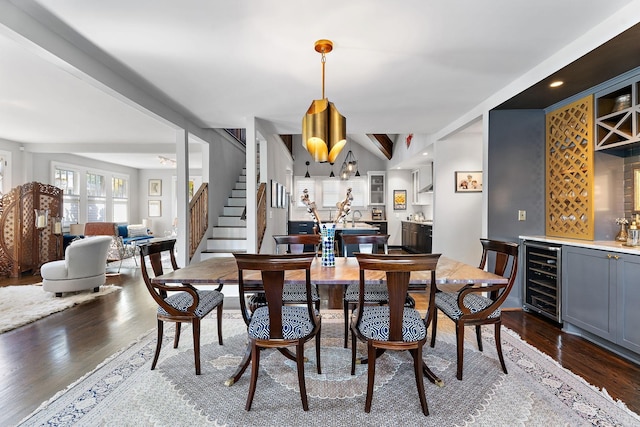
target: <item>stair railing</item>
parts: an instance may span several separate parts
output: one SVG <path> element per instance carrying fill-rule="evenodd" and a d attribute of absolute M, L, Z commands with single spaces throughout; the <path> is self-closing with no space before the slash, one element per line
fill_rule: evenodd
<path fill-rule="evenodd" d="M 266 215 L 267 208 L 266 183 L 259 183 L 257 194 L 257 222 L 258 252 L 259 254 L 266 230 L 267 222 L 267 213 Z"/>
<path fill-rule="evenodd" d="M 199 188 L 192 198 L 189 204 L 189 217 L 190 225 L 189 230 L 190 234 L 189 239 L 189 260 L 191 260 L 197 249 L 208 228 L 208 183 L 203 183 Z"/>

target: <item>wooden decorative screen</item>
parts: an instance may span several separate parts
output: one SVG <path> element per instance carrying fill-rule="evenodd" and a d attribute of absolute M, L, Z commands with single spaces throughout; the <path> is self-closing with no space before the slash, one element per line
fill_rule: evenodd
<path fill-rule="evenodd" d="M 546 235 L 550 236 L 594 240 L 594 160 L 593 137 L 593 97 L 589 96 L 547 114 L 546 123 Z"/>

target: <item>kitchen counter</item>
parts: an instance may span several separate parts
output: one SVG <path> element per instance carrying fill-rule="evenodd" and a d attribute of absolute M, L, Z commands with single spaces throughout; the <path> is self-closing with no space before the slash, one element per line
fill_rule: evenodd
<path fill-rule="evenodd" d="M 612 241 L 589 241 L 577 239 L 542 236 L 529 236 L 525 235 L 523 236 L 519 236 L 519 239 L 524 240 L 530 240 L 547 243 L 562 245 L 567 245 L 591 249 L 596 249 L 614 252 L 636 255 L 640 255 L 640 246 L 629 247 L 620 242 Z"/>
<path fill-rule="evenodd" d="M 402 222 L 412 223 L 416 224 L 433 225 L 433 220 L 424 220 L 420 221 L 416 220 L 402 220 Z"/>

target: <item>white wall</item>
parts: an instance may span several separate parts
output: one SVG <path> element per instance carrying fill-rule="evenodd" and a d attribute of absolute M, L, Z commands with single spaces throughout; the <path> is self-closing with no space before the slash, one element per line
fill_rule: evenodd
<path fill-rule="evenodd" d="M 482 208 L 482 193 L 455 193 L 455 171 L 482 171 L 482 133 L 460 133 L 442 141 L 438 141 L 435 145 L 434 178 L 434 216 L 433 239 L 433 253 L 440 253 L 448 257 L 473 265 L 478 264 L 481 258 L 482 248 L 478 238 L 482 237 L 482 223 L 484 214 Z"/>
<path fill-rule="evenodd" d="M 293 159 L 289 151 L 279 137 L 271 135 L 266 138 L 266 144 L 261 144 L 261 147 L 266 147 L 266 153 L 260 152 L 261 160 L 265 155 L 267 159 L 267 170 L 260 169 L 261 181 L 266 182 L 267 186 L 267 225 L 262 245 L 260 249 L 260 253 L 275 253 L 275 245 L 272 235 L 287 234 L 287 208 L 273 208 L 271 204 L 271 193 L 270 189 L 271 179 L 287 187 L 286 190 L 293 198 L 292 190 L 293 192 L 292 181 Z"/>

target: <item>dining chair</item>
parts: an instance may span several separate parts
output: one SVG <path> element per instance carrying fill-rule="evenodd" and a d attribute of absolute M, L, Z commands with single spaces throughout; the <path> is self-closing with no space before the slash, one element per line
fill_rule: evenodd
<path fill-rule="evenodd" d="M 148 268 L 152 269 L 154 276 L 158 276 L 168 272 L 163 269 L 162 256 L 168 254 L 172 269 L 177 271 L 178 267 L 175 257 L 174 251 L 176 239 L 169 239 L 140 245 L 141 273 L 147 288 L 151 295 L 158 305 L 157 312 L 157 344 L 151 370 L 155 369 L 159 356 L 163 339 L 164 321 L 175 322 L 174 348 L 178 347 L 182 323 L 192 323 L 196 375 L 200 375 L 201 371 L 200 356 L 200 338 L 201 320 L 215 308 L 217 312 L 218 345 L 223 345 L 222 332 L 222 313 L 224 296 L 221 292 L 222 284 L 215 290 L 199 290 L 187 283 L 179 284 L 160 284 L 152 283 Z"/>
<path fill-rule="evenodd" d="M 235 257 L 237 262 L 241 311 L 247 327 L 251 348 L 251 380 L 245 410 L 250 411 L 256 388 L 259 368 L 260 350 L 266 348 L 276 348 L 292 359 L 292 355 L 285 352 L 286 348 L 295 346 L 296 350 L 295 357 L 301 398 L 304 411 L 309 410 L 304 375 L 304 343 L 315 337 L 317 373 L 321 374 L 320 354 L 321 316 L 312 304 L 310 270 L 315 255 L 309 253 L 273 255 L 265 254 L 235 254 Z M 284 305 L 283 294 L 285 273 L 296 270 L 305 271 L 306 306 L 296 306 Z M 260 271 L 262 284 L 267 302 L 266 306 L 259 307 L 251 313 L 247 309 L 244 302 L 245 290 L 252 292 L 256 286 L 250 286 L 245 279 L 245 270 Z"/>
<path fill-rule="evenodd" d="M 414 372 L 421 406 L 424 416 L 429 414 L 425 395 L 423 377 L 424 363 L 422 357 L 422 349 L 427 339 L 427 329 L 435 313 L 434 300 L 436 277 L 436 267 L 441 254 L 410 254 L 392 255 L 355 253 L 360 269 L 359 278 L 359 300 L 355 314 L 351 317 L 352 357 L 351 375 L 355 375 L 356 355 L 356 344 L 358 339 L 367 343 L 368 376 L 365 412 L 370 412 L 374 387 L 376 357 L 386 350 L 408 350 L 414 361 Z M 411 274 L 418 271 L 430 271 L 429 302 L 424 319 L 416 309 L 405 306 Z M 365 276 L 367 271 L 381 271 L 386 273 L 386 286 L 389 297 L 388 305 L 365 305 Z"/>
<path fill-rule="evenodd" d="M 365 253 L 371 253 L 383 251 L 384 254 L 388 254 L 388 234 L 343 234 L 341 235 L 343 251 L 342 252 L 345 259 L 348 254 L 347 248 L 351 245 L 358 245 L 358 252 Z M 359 288 L 357 284 L 351 284 L 346 287 L 343 297 L 344 323 L 344 348 L 348 348 L 349 324 L 349 311 L 354 309 L 358 301 Z M 365 288 L 365 294 L 364 301 L 368 304 L 386 304 L 388 300 L 388 293 L 385 285 L 381 284 L 368 284 Z"/>
<path fill-rule="evenodd" d="M 465 326 L 475 326 L 478 349 L 483 350 L 481 334 L 481 326 L 493 324 L 495 328 L 495 340 L 497 352 L 503 372 L 507 374 L 501 346 L 501 307 L 512 288 L 516 277 L 518 262 L 518 243 L 506 242 L 480 238 L 483 250 L 479 268 L 507 278 L 508 282 L 504 284 L 470 284 L 465 286 L 457 292 L 437 292 L 435 296 L 436 313 L 432 324 L 431 347 L 435 347 L 437 327 L 437 311 L 439 310 L 455 323 L 457 344 L 457 379 L 462 381 L 463 371 L 464 333 Z"/>
<path fill-rule="evenodd" d="M 321 236 L 317 234 L 294 234 L 290 235 L 273 235 L 276 246 L 276 254 L 280 254 L 282 250 L 285 253 L 303 253 L 306 245 L 313 245 L 313 251 L 317 257 L 318 250 L 321 243 Z M 290 304 L 302 304 L 306 303 L 306 290 L 304 284 L 299 284 L 285 283 L 283 293 L 283 302 Z M 320 296 L 316 285 L 312 284 L 312 300 L 317 310 L 320 310 Z"/>

